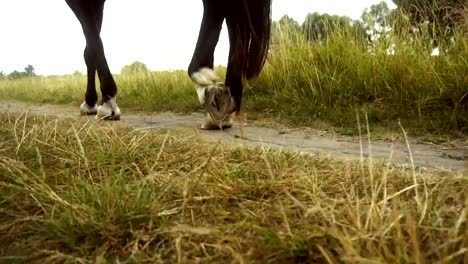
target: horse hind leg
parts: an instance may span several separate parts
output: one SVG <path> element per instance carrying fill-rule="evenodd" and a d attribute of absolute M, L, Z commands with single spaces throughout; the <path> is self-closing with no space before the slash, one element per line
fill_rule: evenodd
<path fill-rule="evenodd" d="M 96 115 L 98 111 L 97 100 L 98 102 L 98 96 L 96 91 L 95 82 L 96 64 L 95 66 L 94 59 L 86 46 L 84 53 L 84 57 L 87 68 L 87 88 L 84 101 L 80 107 L 80 115 Z"/>
<path fill-rule="evenodd" d="M 85 97 L 85 101 L 81 104 L 80 109 L 81 115 L 96 115 L 96 119 L 113 120 L 119 120 L 121 114 L 120 109 L 116 103 L 116 86 L 109 71 L 105 80 L 101 75 L 98 66 L 100 60 L 99 55 L 95 55 L 93 51 L 87 46 L 85 50 L 85 60 L 88 70 L 88 82 Z M 101 81 L 102 103 L 101 105 L 97 106 L 98 97 L 95 86 L 95 78 L 96 72 L 97 70 Z"/>
<path fill-rule="evenodd" d="M 104 49 L 100 35 L 103 16 L 104 0 L 97 0 L 92 2 L 81 0 L 65 0 L 81 24 L 86 41 L 86 46 L 84 54 L 84 58 L 87 66 L 87 73 L 88 77 L 87 84 L 87 88 L 84 101 L 79 108 L 82 115 L 93 115 L 97 114 L 96 118 L 112 120 L 120 120 L 120 110 L 116 103 L 117 87 L 109 69 L 104 53 Z M 95 85 L 95 81 L 96 71 L 97 71 L 100 81 L 102 96 L 102 104 L 97 107 L 97 102 L 98 98 Z"/>

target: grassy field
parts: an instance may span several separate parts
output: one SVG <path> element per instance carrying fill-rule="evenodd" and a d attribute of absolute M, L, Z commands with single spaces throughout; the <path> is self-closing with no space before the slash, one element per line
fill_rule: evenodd
<path fill-rule="evenodd" d="M 447 136 L 466 137 L 468 130 L 468 40 L 466 34 L 456 33 L 451 49 L 438 56 L 432 56 L 424 32 L 412 39 L 408 34 L 389 35 L 386 41 L 377 42 L 370 52 L 367 43 L 357 40 L 347 29 L 343 29 L 321 43 L 309 43 L 302 36 L 296 35 L 286 29 L 280 29 L 275 35 L 269 60 L 259 79 L 246 83 L 243 111 L 250 114 L 273 117 L 285 122 L 327 128 L 336 128 L 340 133 L 357 134 L 356 113 L 367 113 L 373 134 L 381 130 L 399 131 L 399 119 L 411 135 L 429 135 L 442 138 Z M 123 110 L 139 110 L 188 112 L 201 109 L 192 84 L 185 70 L 171 72 L 158 72 L 130 75 L 115 75 L 120 90 L 118 100 Z M 83 100 L 86 83 L 86 76 L 66 76 L 12 80 L 5 78 L 0 81 L 0 98 L 18 99 L 29 101 L 79 105 Z M 395 54 L 389 55 L 387 51 L 390 43 L 394 44 Z M 222 77 L 225 70 L 218 66 L 218 71 Z"/>
<path fill-rule="evenodd" d="M 337 263 L 463 263 L 468 261 L 468 240 L 467 209 L 468 178 L 458 174 L 403 169 L 367 159 L 352 162 L 317 156 L 307 156 L 258 148 L 248 148 L 206 143 L 195 134 L 173 131 L 156 131 L 151 133 L 135 130 L 120 123 L 97 122 L 93 119 L 60 119 L 14 114 L 0 114 L 0 262 L 7 263 Z"/>
<path fill-rule="evenodd" d="M 129 75 L 114 75 L 119 88 L 118 95 L 118 100 L 119 106 L 136 110 L 141 110 L 162 111 L 167 110 L 179 112 L 188 112 L 201 109 L 194 89 L 190 79 L 185 71 L 177 71 L 173 72 L 154 72 Z M 32 102 L 64 104 L 72 104 L 79 105 L 84 99 L 87 77 L 84 75 L 69 75 L 65 76 L 35 77 L 16 80 L 11 80 L 7 78 L 0 80 L 0 98 L 13 99 L 17 99 Z M 99 82 L 97 78 L 97 86 Z"/>
<path fill-rule="evenodd" d="M 393 55 L 388 54 L 388 43 L 379 43 L 371 52 L 366 45 L 353 39 L 349 32 L 343 31 L 334 35 L 320 44 L 312 44 L 300 38 L 280 37 L 278 47 L 272 51 L 271 59 L 260 79 L 252 84 L 252 102 L 249 106 L 257 111 L 269 108 L 284 116 L 290 116 L 297 120 L 307 123 L 315 119 L 325 120 L 336 126 L 355 129 L 356 112 L 366 112 L 372 125 L 383 125 L 390 130 L 397 127 L 397 120 L 401 119 L 402 123 L 414 132 L 420 129 L 426 133 L 455 130 L 467 133 L 468 123 L 468 63 L 467 59 L 468 53 L 467 37 L 463 35 L 458 36 L 459 40 L 452 50 L 439 56 L 432 56 L 420 39 L 408 43 L 409 36 L 389 36 L 395 46 Z"/>

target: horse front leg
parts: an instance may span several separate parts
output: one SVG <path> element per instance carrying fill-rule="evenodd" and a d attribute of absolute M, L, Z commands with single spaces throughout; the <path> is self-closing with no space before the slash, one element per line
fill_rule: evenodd
<path fill-rule="evenodd" d="M 88 89 L 86 94 L 86 98 L 84 103 L 88 104 L 88 99 L 90 102 L 97 100 L 97 96 L 94 86 L 94 81 L 95 71 L 97 71 L 98 77 L 100 82 L 100 86 L 102 97 L 101 105 L 97 106 L 97 118 L 108 120 L 120 120 L 121 112 L 116 102 L 117 87 L 109 68 L 104 53 L 104 48 L 100 36 L 93 32 L 87 36 L 87 52 L 86 56 L 90 66 L 88 66 L 88 73 L 92 77 L 88 77 Z M 89 81 L 93 81 L 90 86 Z M 94 89 L 90 89 L 91 86 Z"/>
<path fill-rule="evenodd" d="M 224 115 L 228 112 L 231 105 L 231 97 L 228 90 L 219 80 L 213 69 L 214 57 L 214 51 L 218 42 L 222 26 L 225 16 L 225 6 L 217 0 L 203 0 L 204 11 L 198 38 L 192 59 L 188 69 L 188 73 L 195 85 L 195 87 L 200 103 L 205 106 L 205 110 L 207 110 L 205 122 L 201 125 L 201 129 L 217 129 L 231 127 L 232 123 L 227 121 Z"/>

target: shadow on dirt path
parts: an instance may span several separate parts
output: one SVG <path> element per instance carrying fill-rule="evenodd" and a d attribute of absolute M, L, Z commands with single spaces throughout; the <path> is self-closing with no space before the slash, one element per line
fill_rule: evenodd
<path fill-rule="evenodd" d="M 226 143 L 241 145 L 260 146 L 271 148 L 296 151 L 314 154 L 327 154 L 338 157 L 354 158 L 367 157 L 371 156 L 375 159 L 389 159 L 392 155 L 392 163 L 406 165 L 410 164 L 410 157 L 408 149 L 404 142 L 389 142 L 377 140 L 372 140 L 370 148 L 366 138 L 362 144 L 356 139 L 344 136 L 332 136 L 319 131 L 309 131 L 294 129 L 289 131 L 282 129 L 265 127 L 250 123 L 241 124 L 237 122 L 233 128 L 222 131 L 205 131 L 198 128 L 203 119 L 202 113 L 195 113 L 187 115 L 182 115 L 170 113 L 124 113 L 121 122 L 146 130 L 157 129 L 181 129 L 201 134 L 206 140 L 213 141 L 221 140 Z M 415 166 L 430 169 L 439 169 L 463 172 L 467 170 L 468 156 L 468 146 L 442 146 L 426 143 L 411 142 L 410 146 Z M 15 101 L 0 101 L 0 112 L 28 112 L 32 113 L 65 116 L 78 116 L 78 107 L 61 106 L 44 104 L 32 104 Z"/>

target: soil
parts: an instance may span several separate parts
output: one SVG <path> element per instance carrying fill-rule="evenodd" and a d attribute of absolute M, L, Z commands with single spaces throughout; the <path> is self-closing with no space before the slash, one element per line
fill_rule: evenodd
<path fill-rule="evenodd" d="M 410 167 L 411 161 L 408 148 L 405 142 L 393 142 L 378 140 L 372 140 L 369 148 L 368 140 L 364 137 L 361 144 L 359 138 L 339 135 L 333 135 L 329 133 L 312 129 L 296 128 L 285 129 L 280 126 L 274 127 L 261 126 L 252 120 L 242 124 L 238 122 L 232 128 L 221 131 L 207 131 L 199 129 L 203 119 L 203 113 L 182 114 L 168 113 L 132 113 L 124 111 L 120 121 L 135 127 L 147 130 L 158 129 L 174 129 L 190 131 L 201 134 L 203 138 L 209 141 L 221 141 L 228 144 L 255 146 L 293 151 L 298 151 L 303 153 L 329 155 L 336 157 L 357 159 L 370 156 L 374 159 L 387 160 L 391 157 L 392 163 Z M 468 172 L 468 144 L 447 144 L 439 145 L 431 143 L 418 142 L 410 139 L 410 147 L 414 165 L 421 169 L 434 169 L 461 172 Z M 13 101 L 0 101 L 0 112 L 25 112 L 63 116 L 79 116 L 78 107 L 62 106 L 43 104 L 36 104 Z M 85 119 L 94 117 L 81 117 Z"/>

